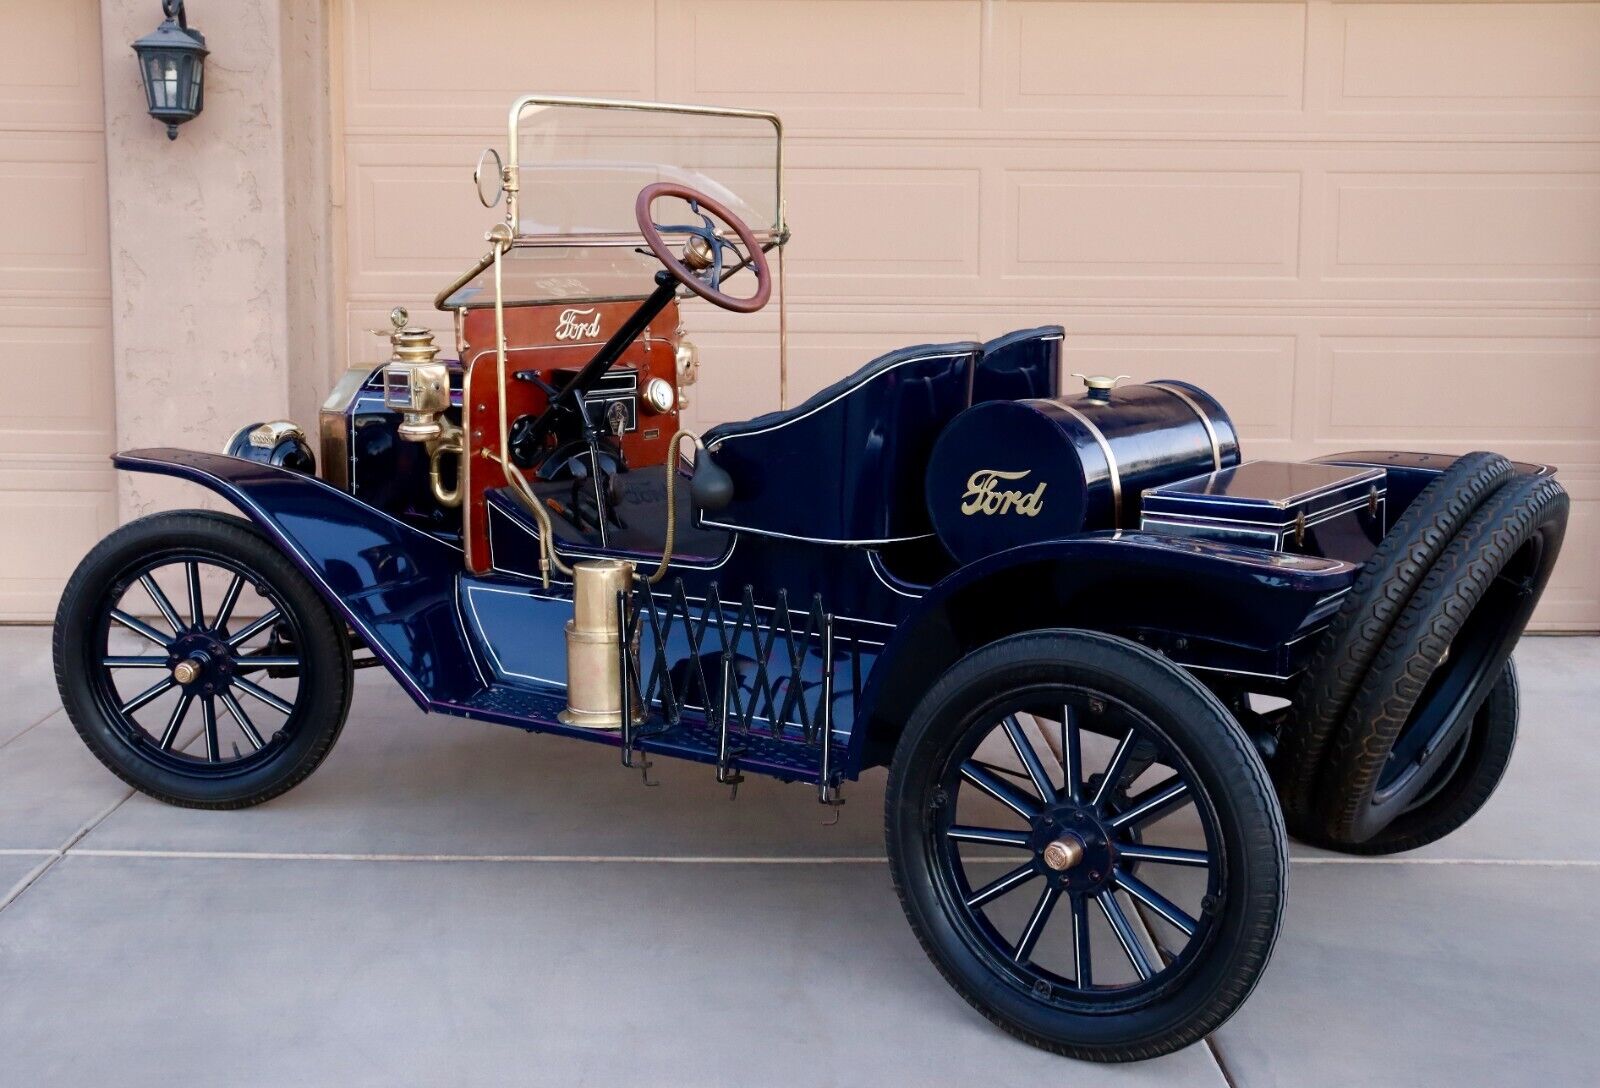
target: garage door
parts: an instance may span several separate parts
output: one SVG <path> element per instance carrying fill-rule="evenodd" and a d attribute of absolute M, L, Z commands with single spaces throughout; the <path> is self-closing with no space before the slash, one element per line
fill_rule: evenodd
<path fill-rule="evenodd" d="M 788 127 L 792 400 L 892 345 L 984 336 L 1054 320 L 1067 326 L 1067 370 L 1187 377 L 1213 390 L 1238 420 L 1249 457 L 1300 457 L 1369 446 L 1457 451 L 1486 447 L 1559 465 L 1577 504 L 1566 557 L 1537 620 L 1545 628 L 1600 627 L 1600 25 L 1600 3 L 1054 2 L 1047 0 L 591 0 L 583 4 L 341 0 L 336 68 L 350 347 L 357 358 L 377 358 L 381 344 L 365 333 L 396 300 L 418 306 L 480 251 L 489 215 L 474 203 L 467 176 L 479 146 L 504 143 L 504 111 L 514 93 L 528 91 L 758 106 L 779 111 Z M 772 315 L 744 319 L 699 307 L 687 319 L 706 360 L 693 423 L 748 416 L 777 404 Z"/>
<path fill-rule="evenodd" d="M 4 378 L 0 406 L 0 621 L 52 617 L 62 585 L 83 552 L 115 524 L 115 495 L 107 456 L 114 443 L 103 117 L 97 0 L 62 0 L 53 4 L 0 4 L 0 40 L 27 45 L 10 51 L 0 71 L 0 373 Z"/>

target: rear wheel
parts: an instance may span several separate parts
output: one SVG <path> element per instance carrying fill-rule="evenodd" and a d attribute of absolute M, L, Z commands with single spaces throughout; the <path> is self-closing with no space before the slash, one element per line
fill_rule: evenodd
<path fill-rule="evenodd" d="M 1247 738 L 1216 698 L 1179 668 L 1126 640 L 1080 631 L 1048 631 L 1010 637 L 972 653 L 945 674 L 921 701 L 896 749 L 885 802 L 891 870 L 909 921 L 936 967 L 968 1002 L 1011 1034 L 1056 1053 L 1098 1061 L 1133 1061 L 1180 1049 L 1220 1026 L 1244 1001 L 1264 969 L 1279 928 L 1287 876 L 1284 829 L 1264 769 Z"/>
<path fill-rule="evenodd" d="M 208 512 L 174 512 L 139 519 L 107 537 L 81 563 L 63 594 L 54 629 L 55 674 L 64 706 L 83 740 L 107 767 L 132 786 L 172 805 L 234 809 L 260 803 L 300 783 L 326 757 L 344 723 L 351 690 L 351 658 L 345 629 L 288 559 L 247 522 Z"/>

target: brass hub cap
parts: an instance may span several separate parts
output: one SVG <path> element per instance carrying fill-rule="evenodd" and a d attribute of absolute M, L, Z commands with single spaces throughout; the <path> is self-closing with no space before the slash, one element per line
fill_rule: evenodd
<path fill-rule="evenodd" d="M 1069 834 L 1050 842 L 1044 849 L 1042 857 L 1045 863 L 1050 869 L 1060 872 L 1072 868 L 1082 860 L 1084 855 L 1084 847 L 1082 841 L 1075 836 Z"/>
<path fill-rule="evenodd" d="M 193 684 L 201 676 L 202 663 L 194 659 L 188 659 L 178 663 L 172 670 L 173 679 L 183 685 Z"/>

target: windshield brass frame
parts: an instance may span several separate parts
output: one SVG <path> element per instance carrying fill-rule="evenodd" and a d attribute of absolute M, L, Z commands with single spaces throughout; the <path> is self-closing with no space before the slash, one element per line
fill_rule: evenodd
<path fill-rule="evenodd" d="M 737 108 L 549 95 L 524 95 L 513 101 L 508 118 L 508 156 L 503 172 L 507 202 L 506 224 L 510 227 L 514 245 L 540 238 L 561 239 L 542 243 L 548 245 L 629 245 L 626 234 L 523 235 L 519 229 L 519 130 L 522 114 L 531 107 L 559 106 L 575 108 L 741 118 L 766 121 L 774 127 L 776 158 L 776 222 L 763 226 L 769 238 L 786 239 L 787 231 L 784 223 L 783 172 L 783 127 L 780 117 L 768 111 Z M 758 240 L 767 241 L 757 232 Z"/>

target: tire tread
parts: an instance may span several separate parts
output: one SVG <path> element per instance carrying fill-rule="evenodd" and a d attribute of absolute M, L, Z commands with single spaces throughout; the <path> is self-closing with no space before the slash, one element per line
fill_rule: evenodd
<path fill-rule="evenodd" d="M 1425 487 L 1397 521 L 1364 566 L 1308 662 L 1293 699 L 1293 706 L 1275 769 L 1286 821 L 1295 836 L 1324 845 L 1320 827 L 1327 815 L 1322 789 L 1328 748 L 1391 629 L 1435 562 L 1472 516 L 1514 474 L 1510 461 L 1495 453 L 1478 451 L 1460 457 Z"/>

